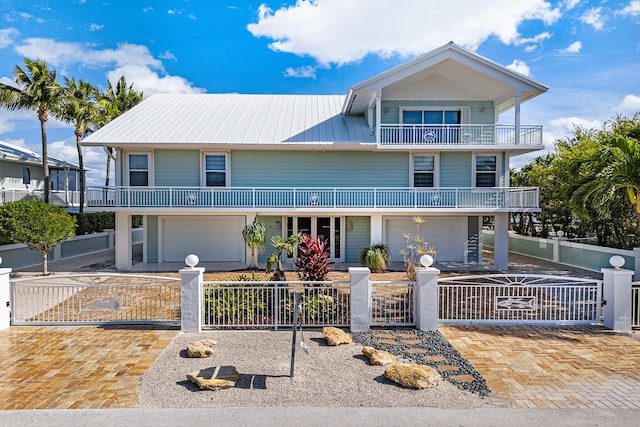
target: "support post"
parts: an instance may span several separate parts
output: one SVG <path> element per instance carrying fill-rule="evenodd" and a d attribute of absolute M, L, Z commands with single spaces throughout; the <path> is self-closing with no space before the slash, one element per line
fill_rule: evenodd
<path fill-rule="evenodd" d="M 202 328 L 203 300 L 203 279 L 204 267 L 184 267 L 179 271 L 181 278 L 181 332 L 201 332 Z"/>
<path fill-rule="evenodd" d="M 416 328 L 422 331 L 437 331 L 439 315 L 438 308 L 439 297 L 438 299 L 438 277 L 441 270 L 431 267 L 426 268 L 420 267 L 415 269 L 416 273 L 416 286 L 414 298 L 415 304 Z"/>
<path fill-rule="evenodd" d="M 0 330 L 6 329 L 10 327 L 10 283 L 9 281 L 12 270 L 11 268 L 0 268 Z M 0 263 L 2 261 L 0 257 Z"/>
<path fill-rule="evenodd" d="M 509 240 L 508 231 L 509 221 L 507 212 L 503 212 L 494 214 L 494 263 L 496 270 L 505 271 L 508 269 L 508 262 Z"/>
<path fill-rule="evenodd" d="M 132 240 L 131 233 L 132 235 L 131 217 L 129 214 L 122 212 L 115 212 L 115 229 L 117 234 L 115 244 L 115 264 L 117 270 L 129 271 L 132 267 Z"/>
<path fill-rule="evenodd" d="M 364 267 L 349 267 L 350 280 L 350 303 L 351 311 L 350 315 L 351 325 L 351 332 L 365 332 L 370 330 L 372 313 L 372 307 L 371 284 L 369 280 L 370 270 Z"/>
<path fill-rule="evenodd" d="M 632 333 L 631 320 L 632 316 L 631 303 L 632 281 L 633 271 L 619 268 L 603 268 L 603 297 L 605 302 L 604 309 L 604 326 L 617 332 L 626 333 Z"/>

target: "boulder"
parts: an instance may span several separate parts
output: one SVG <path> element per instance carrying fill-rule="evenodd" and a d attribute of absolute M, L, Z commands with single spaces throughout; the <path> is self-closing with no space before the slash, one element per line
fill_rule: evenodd
<path fill-rule="evenodd" d="M 396 363 L 385 370 L 385 377 L 408 388 L 423 389 L 437 386 L 441 378 L 437 370 L 427 366 L 402 363 Z"/>
<path fill-rule="evenodd" d="M 323 336 L 326 340 L 328 345 L 332 346 L 336 346 L 342 344 L 349 344 L 353 342 L 350 336 L 342 330 L 338 328 L 332 327 L 324 327 L 322 332 Z"/>
<path fill-rule="evenodd" d="M 363 347 L 362 352 L 369 360 L 372 365 L 386 365 L 393 362 L 395 359 L 394 355 L 386 351 L 376 349 L 372 347 Z"/>
<path fill-rule="evenodd" d="M 216 341 L 211 339 L 202 340 L 190 343 L 187 347 L 187 356 L 191 358 L 200 358 L 209 357 L 213 355 L 213 348 L 216 344 Z"/>
<path fill-rule="evenodd" d="M 187 374 L 187 378 L 193 383 L 197 384 L 201 390 L 217 390 L 234 387 L 240 376 L 235 367 L 233 366 L 222 366 L 209 368 Z"/>

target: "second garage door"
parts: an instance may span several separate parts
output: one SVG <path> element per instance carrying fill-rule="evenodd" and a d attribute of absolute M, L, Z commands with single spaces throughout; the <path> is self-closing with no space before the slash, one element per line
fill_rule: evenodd
<path fill-rule="evenodd" d="M 429 245 L 435 247 L 437 251 L 437 261 L 464 262 L 464 243 L 466 239 L 467 229 L 467 217 L 424 217 L 428 221 L 420 227 L 420 235 L 427 241 Z M 386 217 L 384 223 L 385 241 L 389 248 L 391 261 L 402 261 L 401 250 L 404 250 L 406 245 L 404 234 L 416 234 L 416 225 L 410 217 Z"/>

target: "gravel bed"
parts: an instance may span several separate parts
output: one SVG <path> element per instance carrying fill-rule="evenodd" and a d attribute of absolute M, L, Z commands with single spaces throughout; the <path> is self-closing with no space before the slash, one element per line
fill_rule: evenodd
<path fill-rule="evenodd" d="M 141 407 L 166 408 L 299 406 L 325 407 L 409 407 L 474 408 L 491 406 L 489 401 L 474 393 L 460 389 L 450 382 L 442 381 L 437 387 L 421 390 L 406 389 L 384 378 L 385 366 L 372 366 L 362 353 L 363 344 L 356 343 L 334 347 L 327 346 L 320 330 L 304 330 L 304 336 L 310 355 L 306 354 L 299 345 L 301 337 L 299 331 L 296 350 L 294 377 L 290 378 L 292 331 L 215 331 L 197 334 L 179 334 L 143 376 L 138 386 L 138 394 Z M 200 390 L 186 379 L 187 373 L 213 367 L 234 365 L 240 374 L 240 379 L 234 388 L 216 391 Z M 211 358 L 186 358 L 186 348 L 189 343 L 208 338 L 218 341 Z M 366 341 L 365 336 L 356 334 L 359 340 Z"/>

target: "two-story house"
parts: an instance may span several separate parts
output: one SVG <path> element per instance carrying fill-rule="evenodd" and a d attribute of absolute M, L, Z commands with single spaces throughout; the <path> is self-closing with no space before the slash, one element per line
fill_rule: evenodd
<path fill-rule="evenodd" d="M 83 146 L 107 146 L 116 148 L 116 187 L 89 188 L 87 198 L 88 209 L 116 211 L 116 268 L 132 269 L 130 231 L 131 215 L 144 215 L 144 263 L 153 264 L 180 262 L 192 252 L 202 260 L 248 265 L 249 257 L 240 232 L 257 217 L 267 225 L 269 234 L 285 236 L 300 232 L 323 237 L 330 245 L 334 262 L 357 263 L 359 250 L 372 244 L 384 242 L 391 250 L 392 261 L 400 261 L 406 232 L 416 232 L 412 217 L 420 214 L 427 219 L 420 233 L 437 251 L 437 262 L 482 263 L 480 237 L 484 216 L 492 216 L 495 229 L 494 267 L 503 271 L 508 265 L 508 212 L 538 211 L 538 189 L 509 187 L 509 158 L 542 149 L 542 126 L 520 124 L 520 104 L 546 91 L 548 87 L 451 43 L 351 87 L 345 95 L 156 94 L 83 140 Z M 514 125 L 498 124 L 499 114 L 514 109 Z M 269 249 L 258 259 L 264 263 Z"/>

